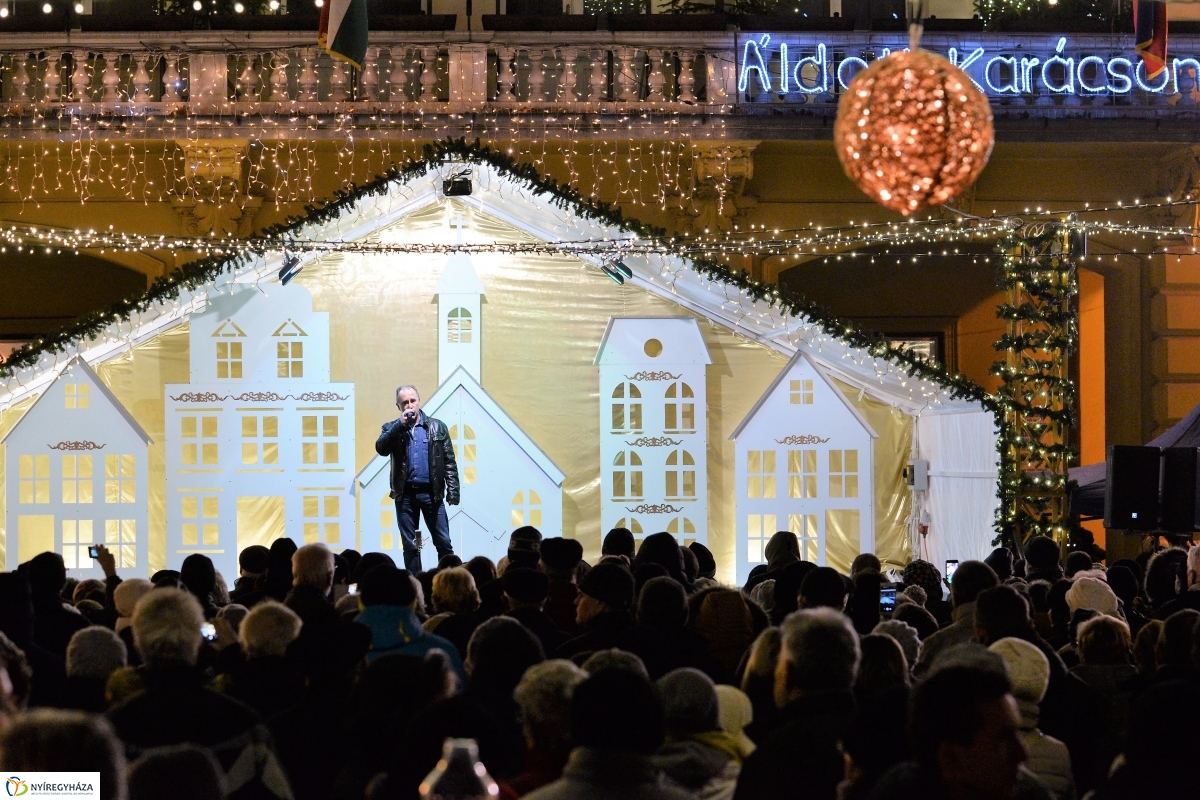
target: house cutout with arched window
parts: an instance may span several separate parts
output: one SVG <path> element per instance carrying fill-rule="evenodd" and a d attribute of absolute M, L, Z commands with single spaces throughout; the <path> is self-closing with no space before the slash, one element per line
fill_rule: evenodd
<path fill-rule="evenodd" d="M 7 532 L 16 542 L 17 565 L 44 551 L 61 553 L 71 578 L 103 578 L 103 572 L 89 554 L 90 545 L 107 545 L 123 577 L 148 576 L 148 456 L 149 436 L 82 358 L 74 357 L 0 442 L 5 446 L 5 500 Z"/>
<path fill-rule="evenodd" d="M 706 366 L 712 362 L 695 318 L 611 318 L 605 331 L 595 361 L 600 368 L 600 435 L 601 439 L 602 531 L 621 526 L 632 531 L 637 539 L 662 530 L 674 534 L 681 543 L 707 542 L 707 485 Z"/>
<path fill-rule="evenodd" d="M 453 550 L 465 560 L 481 554 L 495 561 L 506 555 L 510 531 L 527 524 L 538 528 L 546 538 L 562 536 L 562 472 L 480 384 L 484 288 L 468 255 L 457 251 L 450 255 L 436 286 L 434 301 L 438 307 L 438 344 L 439 386 L 431 396 L 422 398 L 423 411 L 447 424 L 454 447 L 461 483 L 461 504 L 447 507 Z M 402 564 L 402 550 L 389 483 L 388 459 L 377 455 L 362 469 L 354 482 L 359 495 L 360 550 L 386 552 Z M 422 547 L 432 551 L 422 519 Z M 461 232 L 464 222 L 459 213 L 450 223 Z"/>
<path fill-rule="evenodd" d="M 879 435 L 809 355 L 799 350 L 729 438 L 736 443 L 737 581 L 743 585 L 751 569 L 766 562 L 765 545 L 780 529 L 794 532 L 800 541 L 801 558 L 826 566 L 832 554 L 835 565 L 844 572 L 855 555 L 875 551 L 873 443 Z"/>

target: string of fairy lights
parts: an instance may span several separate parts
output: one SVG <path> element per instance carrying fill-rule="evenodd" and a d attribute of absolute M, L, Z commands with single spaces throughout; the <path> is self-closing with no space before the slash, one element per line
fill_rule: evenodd
<path fill-rule="evenodd" d="M 164 251 L 226 256 L 279 252 L 300 253 L 340 253 L 366 255 L 467 253 L 532 254 L 568 254 L 600 258 L 669 253 L 726 260 L 737 256 L 788 257 L 823 256 L 825 261 L 862 259 L 874 263 L 894 254 L 896 264 L 923 258 L 958 258 L 991 261 L 977 249 L 946 246 L 913 250 L 911 246 L 975 242 L 986 245 L 1020 227 L 1034 222 L 1059 221 L 1081 234 L 1135 237 L 1146 244 L 1076 256 L 1080 263 L 1129 255 L 1200 253 L 1200 227 L 1185 227 L 1126 222 L 1082 220 L 1056 211 L 1016 217 L 865 223 L 834 228 L 822 227 L 746 235 L 744 239 L 732 234 L 723 238 L 671 236 L 659 238 L 640 237 L 479 243 L 407 242 L 264 236 L 232 237 L 149 235 L 109 229 L 71 229 L 15 223 L 0 223 L 0 253 L 38 251 L 48 254 Z M 1200 199 L 1141 205 L 1137 208 L 1200 207 Z M 884 251 L 871 250 L 886 245 Z"/>

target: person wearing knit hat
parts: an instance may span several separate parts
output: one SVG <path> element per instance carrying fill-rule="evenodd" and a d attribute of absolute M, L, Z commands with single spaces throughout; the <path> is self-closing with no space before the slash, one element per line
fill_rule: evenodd
<path fill-rule="evenodd" d="M 1039 705 L 1045 694 L 1050 678 L 1050 663 L 1037 646 L 1020 639 L 1009 637 L 994 642 L 988 649 L 1003 660 L 1021 718 L 1020 737 L 1029 755 L 1025 767 L 1043 782 L 1058 800 L 1067 800 L 1076 796 L 1070 753 L 1064 743 L 1044 734 L 1038 729 Z"/>
<path fill-rule="evenodd" d="M 601 555 L 622 555 L 632 560 L 635 552 L 635 540 L 631 531 L 624 528 L 614 528 L 607 533 L 602 544 Z"/>
<path fill-rule="evenodd" d="M 748 755 L 739 742 L 721 728 L 718 696 L 712 680 L 701 671 L 690 668 L 681 668 L 672 671 L 657 681 L 656 688 L 664 707 L 664 718 L 667 736 L 654 761 L 670 782 L 682 789 L 699 797 L 732 797 L 742 762 Z"/>
<path fill-rule="evenodd" d="M 371 645 L 366 657 L 368 664 L 380 657 L 395 654 L 408 654 L 424 657 L 430 650 L 439 649 L 445 652 L 454 671 L 463 685 L 467 677 L 458 649 L 448 639 L 425 631 L 415 612 L 416 605 L 419 601 L 416 584 L 410 580 L 411 573 L 389 564 L 373 567 L 360 579 L 358 596 L 361 612 L 354 622 L 371 630 Z"/>
<path fill-rule="evenodd" d="M 885 620 L 875 626 L 871 633 L 887 635 L 897 641 L 903 651 L 910 670 L 914 668 L 918 661 L 922 644 L 916 629 L 907 623 L 899 620 Z"/>
<path fill-rule="evenodd" d="M 243 549 L 239 555 L 239 576 L 235 581 L 230 593 L 230 601 L 237 602 L 241 598 L 253 592 L 259 580 L 265 576 L 270 560 L 270 551 L 263 545 L 252 545 Z"/>
<path fill-rule="evenodd" d="M 583 557 L 583 547 L 577 540 L 560 537 L 553 537 L 542 540 L 539 548 L 541 567 L 543 572 L 574 573 Z"/>
<path fill-rule="evenodd" d="M 1086 576 L 1075 579 L 1066 594 L 1066 601 L 1068 606 L 1073 614 L 1077 609 L 1093 609 L 1107 615 L 1116 617 L 1120 616 L 1117 598 L 1115 594 L 1106 582 L 1093 577 Z"/>
<path fill-rule="evenodd" d="M 756 745 L 745 732 L 745 728 L 753 721 L 753 705 L 748 695 L 740 689 L 726 684 L 718 684 L 715 688 L 717 692 L 720 727 L 735 740 L 747 755 L 755 751 Z"/>
<path fill-rule="evenodd" d="M 542 540 L 542 534 L 538 529 L 532 526 L 522 526 L 512 532 L 507 553 L 507 561 L 503 568 L 514 567 L 536 568 L 540 557 L 539 551 Z"/>
<path fill-rule="evenodd" d="M 582 545 L 576 540 L 559 537 L 552 537 L 542 541 L 539 548 L 540 560 L 538 567 L 549 578 L 548 597 L 543 609 L 557 629 L 573 637 L 583 632 L 575 620 L 575 606 L 578 594 L 576 582 L 583 555 Z"/>
<path fill-rule="evenodd" d="M 714 580 L 717 567 L 715 558 L 710 550 L 703 544 L 699 542 L 694 542 L 687 546 L 695 555 L 699 564 L 698 575 L 699 579 L 707 579 Z"/>
<path fill-rule="evenodd" d="M 146 594 L 154 589 L 154 585 L 148 580 L 141 578 L 130 578 L 122 581 L 113 592 L 113 601 L 119 617 L 116 623 L 115 629 L 118 633 L 130 626 L 133 613 L 138 601 Z"/>
<path fill-rule="evenodd" d="M 113 630 L 100 626 L 92 626 L 76 632 L 71 638 L 66 655 L 67 682 L 64 689 L 64 706 L 92 713 L 102 713 L 108 709 L 105 700 L 105 686 L 111 674 L 125 667 L 127 663 L 127 646 Z"/>
<path fill-rule="evenodd" d="M 617 646 L 620 635 L 635 624 L 630 610 L 635 596 L 635 581 L 633 576 L 626 568 L 610 563 L 600 563 L 588 571 L 579 582 L 576 604 L 576 622 L 586 630 L 583 634 L 567 642 L 556 651 L 556 657 L 569 659 L 576 655 Z"/>

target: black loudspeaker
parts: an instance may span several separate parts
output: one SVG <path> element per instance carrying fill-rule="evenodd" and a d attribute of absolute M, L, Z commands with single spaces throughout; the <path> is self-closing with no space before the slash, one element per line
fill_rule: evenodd
<path fill-rule="evenodd" d="M 1160 508 L 1162 529 L 1169 532 L 1192 533 L 1200 524 L 1200 497 L 1197 476 L 1200 471 L 1200 449 L 1182 447 L 1163 449 L 1163 471 L 1162 494 Z"/>
<path fill-rule="evenodd" d="M 1155 530 L 1158 526 L 1161 452 L 1160 448 L 1112 445 L 1107 450 L 1104 527 L 1114 529 L 1139 530 Z"/>

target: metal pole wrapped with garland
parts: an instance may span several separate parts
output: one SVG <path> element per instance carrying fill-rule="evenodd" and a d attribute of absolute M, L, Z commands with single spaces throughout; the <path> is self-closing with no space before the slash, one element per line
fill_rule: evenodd
<path fill-rule="evenodd" d="M 1004 420 L 999 445 L 1001 461 L 999 531 L 1005 544 L 1022 546 L 1032 537 L 1045 534 L 1063 543 L 1066 533 L 1068 463 L 1073 451 L 1068 439 L 1068 429 L 1074 424 L 1076 389 L 1068 374 L 1069 357 L 1076 349 L 1078 340 L 1077 277 L 1072 235 L 1069 225 L 1031 225 L 1019 229 L 998 244 L 1003 257 L 1000 286 L 1008 292 L 1007 302 L 999 305 L 996 316 L 1007 321 L 1007 331 L 993 346 L 1005 356 L 994 364 L 991 372 L 1004 380 L 996 395 Z"/>

